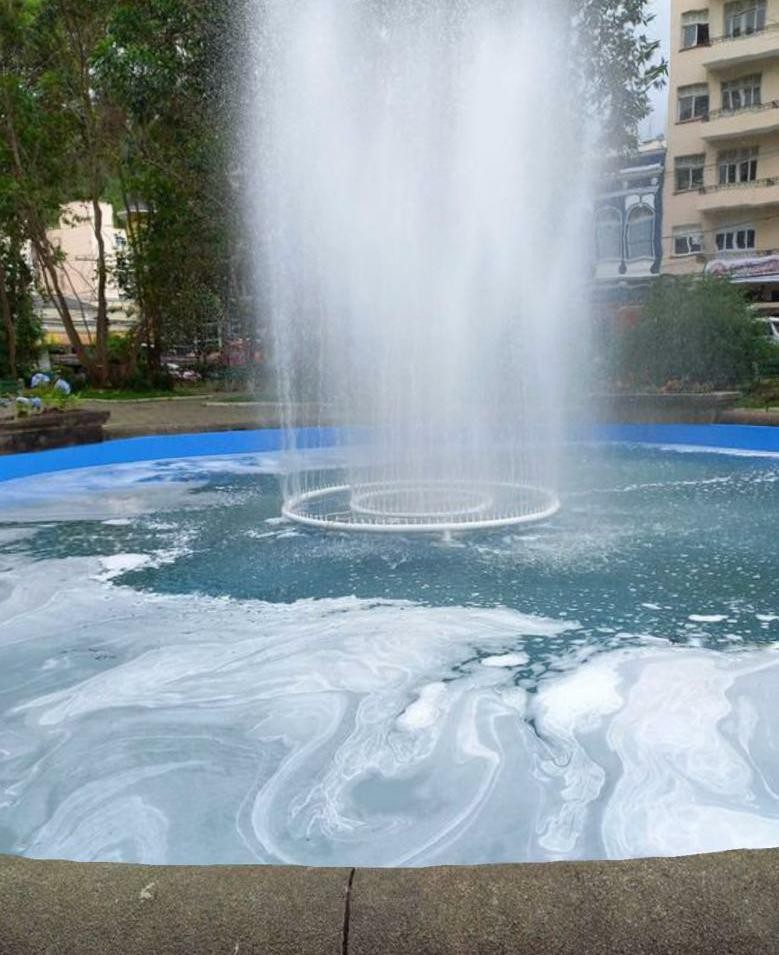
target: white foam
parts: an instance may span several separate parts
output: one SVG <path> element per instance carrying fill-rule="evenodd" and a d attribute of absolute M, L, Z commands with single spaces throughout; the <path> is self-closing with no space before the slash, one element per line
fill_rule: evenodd
<path fill-rule="evenodd" d="M 98 558 L 102 567 L 102 571 L 99 577 L 104 580 L 110 580 L 127 572 L 137 570 L 149 565 L 152 561 L 151 555 L 147 554 L 119 554 L 117 555 L 105 556 Z"/>
<path fill-rule="evenodd" d="M 481 660 L 481 664 L 486 667 L 497 668 L 514 668 L 524 666 L 529 662 L 529 656 L 524 653 L 518 653 L 514 652 L 500 655 L 488 657 Z"/>
<path fill-rule="evenodd" d="M 400 729 L 410 731 L 429 728 L 437 722 L 442 712 L 446 695 L 446 686 L 442 683 L 434 683 L 422 688 L 416 701 L 410 705 L 398 719 L 397 724 Z"/>
<path fill-rule="evenodd" d="M 0 850 L 40 856 L 162 863 L 276 862 L 309 865 L 405 865 L 662 855 L 779 844 L 779 713 L 773 705 L 779 683 L 779 649 L 721 651 L 638 645 L 599 654 L 586 645 L 573 654 L 561 645 L 574 625 L 499 609 L 432 607 L 350 598 L 274 605 L 204 597 L 141 594 L 107 580 L 158 557 L 128 553 L 108 558 L 40 561 L 18 568 L 0 597 L 0 666 L 7 680 L 0 720 Z M 526 654 L 541 679 L 514 686 L 517 660 Z M 556 672 L 549 669 L 551 642 L 561 643 Z"/>

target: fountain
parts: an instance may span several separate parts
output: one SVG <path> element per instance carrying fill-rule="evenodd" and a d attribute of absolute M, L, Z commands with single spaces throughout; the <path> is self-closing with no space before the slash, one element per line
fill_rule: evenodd
<path fill-rule="evenodd" d="M 0 852 L 27 859 L 0 866 L 0 904 L 20 915 L 21 931 L 81 912 L 89 877 L 79 875 L 57 906 L 30 858 L 170 865 L 291 866 L 306 886 L 346 865 L 333 896 L 342 928 L 345 888 L 355 887 L 354 920 L 366 919 L 361 868 L 640 859 L 779 845 L 779 599 L 776 587 L 779 435 L 774 428 L 664 425 L 593 428 L 593 442 L 565 442 L 567 389 L 586 357 L 580 290 L 589 175 L 581 158 L 587 134 L 563 75 L 569 50 L 562 0 L 262 0 L 256 40 L 258 99 L 251 136 L 256 175 L 252 214 L 264 314 L 272 315 L 273 355 L 287 409 L 285 429 L 144 438 L 0 459 Z M 640 934 L 639 908 L 656 928 L 698 930 L 682 908 L 717 885 L 703 862 L 619 865 L 592 924 L 610 927 L 625 880 L 648 889 L 626 894 L 625 931 Z M 467 893 L 476 912 L 516 916 L 506 951 L 548 902 L 548 925 L 568 914 L 577 952 L 587 910 L 569 900 L 602 882 L 601 869 L 561 867 L 560 893 L 500 895 L 493 888 L 514 875 L 487 872 L 484 895 Z M 101 866 L 89 897 L 116 938 L 119 895 L 135 932 L 170 911 L 169 873 L 130 874 L 129 889 L 112 889 Z M 753 942 L 755 887 L 770 869 L 724 859 L 721 893 L 709 908 Z M 227 926 L 219 880 L 249 881 L 253 930 L 275 927 L 253 873 L 207 877 L 203 893 L 180 907 L 188 939 L 197 937 L 191 914 L 221 910 L 207 925 Z M 660 883 L 672 887 L 682 914 L 657 919 Z M 470 918 L 458 872 L 456 902 L 435 912 Z M 411 881 L 402 881 L 433 898 L 434 877 Z M 776 909 L 769 878 L 763 893 L 771 919 Z M 445 547 L 437 537 L 476 528 Z M 624 873 L 661 872 L 643 884 Z M 314 407 L 313 427 L 292 427 Z"/>
<path fill-rule="evenodd" d="M 564 4 L 508 3 L 503 0 L 344 3 L 330 0 L 270 0 L 257 42 L 261 106 L 250 148 L 257 172 L 255 218 L 260 273 L 273 328 L 274 356 L 285 405 L 314 400 L 323 419 L 361 426 L 360 441 L 345 431 L 342 479 L 311 469 L 289 426 L 283 514 L 291 520 L 320 528 L 403 533 L 492 529 L 544 520 L 557 512 L 562 403 L 573 351 L 579 346 L 586 321 L 581 305 L 583 275 L 588 171 L 581 157 L 582 115 L 564 79 L 570 63 Z"/>

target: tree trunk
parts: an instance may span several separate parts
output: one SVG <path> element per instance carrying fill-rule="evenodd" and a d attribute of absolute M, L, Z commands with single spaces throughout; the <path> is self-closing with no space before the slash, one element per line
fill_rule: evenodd
<path fill-rule="evenodd" d="M 100 201 L 105 183 L 101 168 L 101 157 L 104 153 L 104 144 L 99 120 L 94 107 L 89 49 L 94 47 L 95 36 L 90 34 L 90 24 L 94 31 L 94 23 L 87 18 L 86 23 L 82 22 L 69 5 L 60 0 L 60 7 L 71 40 L 72 48 L 78 59 L 78 74 L 79 90 L 83 111 L 82 118 L 84 138 L 84 148 L 89 170 L 89 198 L 93 213 L 93 229 L 98 250 L 97 265 L 97 276 L 98 280 L 94 370 L 99 385 L 105 388 L 109 377 L 108 348 L 109 322 L 106 296 L 107 270 L 102 211 Z"/>
<path fill-rule="evenodd" d="M 31 241 L 40 266 L 44 271 L 47 286 L 51 291 L 51 296 L 64 327 L 69 341 L 80 361 L 89 372 L 94 367 L 88 356 L 74 323 L 59 280 L 56 258 L 47 235 L 45 226 L 38 211 L 33 204 L 23 199 L 22 204 L 31 234 Z M 22 159 L 20 144 L 13 118 L 12 104 L 6 90 L 3 102 L 5 106 L 7 140 L 13 162 L 13 174 L 19 186 L 21 197 L 26 196 L 25 165 Z"/>
<path fill-rule="evenodd" d="M 149 357 L 149 364 L 150 370 L 156 374 L 161 374 L 162 370 L 161 320 L 159 310 L 155 302 L 149 314 L 151 346 Z"/>
<path fill-rule="evenodd" d="M 16 347 L 16 333 L 8 290 L 7 281 L 7 275 L 2 257 L 0 255 L 0 311 L 2 312 L 3 324 L 5 328 L 8 354 L 8 360 L 11 377 L 16 379 L 18 375 Z"/>
<path fill-rule="evenodd" d="M 97 243 L 98 253 L 97 271 L 98 275 L 98 296 L 96 326 L 96 356 L 97 370 L 101 386 L 105 386 L 109 378 L 108 353 L 109 321 L 106 296 L 107 272 L 105 245 L 103 233 L 103 216 L 99 196 L 93 191 L 92 204 L 94 219 L 94 231 Z"/>

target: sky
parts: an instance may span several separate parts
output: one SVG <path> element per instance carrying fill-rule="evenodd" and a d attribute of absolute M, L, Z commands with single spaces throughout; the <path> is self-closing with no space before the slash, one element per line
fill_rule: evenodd
<path fill-rule="evenodd" d="M 663 55 L 668 59 L 669 52 L 670 24 L 670 10 L 671 0 L 651 0 L 650 5 L 657 18 L 652 25 L 653 37 L 662 41 Z M 651 138 L 664 132 L 667 109 L 667 93 L 667 87 L 654 93 L 653 98 L 654 113 L 642 126 L 641 137 L 645 139 Z"/>

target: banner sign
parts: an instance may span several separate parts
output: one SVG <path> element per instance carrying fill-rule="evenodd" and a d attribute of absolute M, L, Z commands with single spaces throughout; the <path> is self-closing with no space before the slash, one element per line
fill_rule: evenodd
<path fill-rule="evenodd" d="M 735 281 L 759 280 L 764 278 L 779 279 L 779 256 L 771 256 L 731 259 L 719 259 L 711 261 L 706 265 L 705 272 L 711 275 L 730 278 Z"/>

